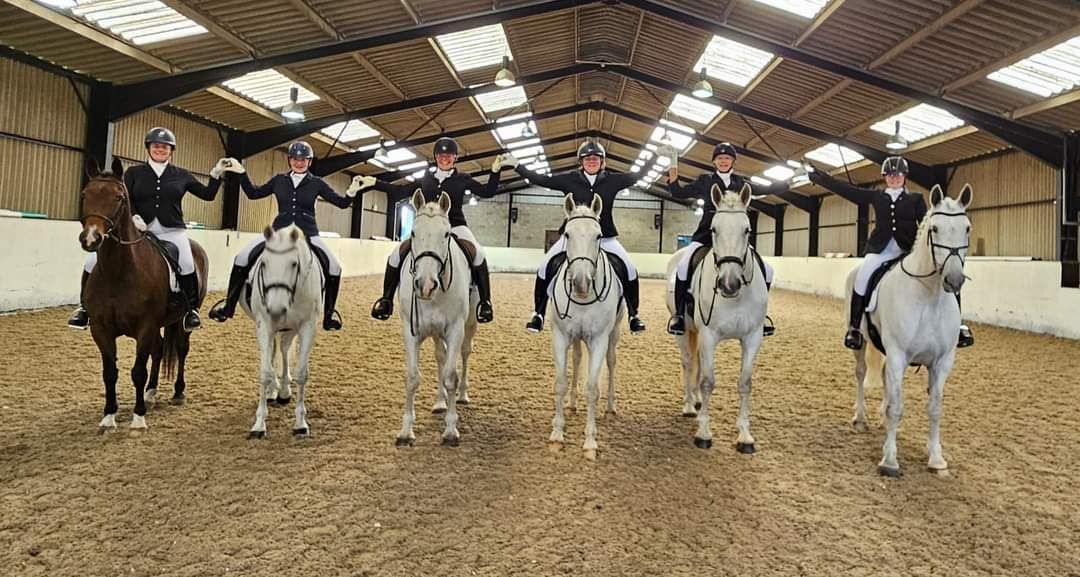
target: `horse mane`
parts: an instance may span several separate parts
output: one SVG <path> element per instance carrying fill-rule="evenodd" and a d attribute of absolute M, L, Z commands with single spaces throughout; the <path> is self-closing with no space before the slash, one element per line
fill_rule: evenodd
<path fill-rule="evenodd" d="M 442 216 L 447 215 L 440 208 L 438 201 L 434 201 L 432 202 L 427 202 L 417 210 L 417 215 L 434 216 Z"/>
<path fill-rule="evenodd" d="M 592 217 L 597 217 L 599 216 L 592 211 L 591 206 L 584 204 L 575 204 L 574 210 L 570 213 L 569 217 L 585 216 Z"/>
<path fill-rule="evenodd" d="M 918 225 L 916 238 L 912 246 L 917 247 L 925 245 L 929 245 L 928 240 L 928 236 L 930 228 L 930 222 L 934 214 L 938 212 L 943 212 L 952 213 L 961 212 L 966 213 L 965 207 L 958 201 L 944 194 L 942 200 L 937 206 L 931 206 L 926 214 Z"/>

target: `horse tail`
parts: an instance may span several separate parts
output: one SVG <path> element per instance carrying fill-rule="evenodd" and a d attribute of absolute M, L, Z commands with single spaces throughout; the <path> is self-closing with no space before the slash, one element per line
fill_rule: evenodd
<path fill-rule="evenodd" d="M 165 327 L 164 331 L 163 348 L 163 359 L 164 379 L 171 380 L 174 376 L 182 345 L 182 339 L 189 337 L 184 331 L 181 322 L 177 322 Z"/>

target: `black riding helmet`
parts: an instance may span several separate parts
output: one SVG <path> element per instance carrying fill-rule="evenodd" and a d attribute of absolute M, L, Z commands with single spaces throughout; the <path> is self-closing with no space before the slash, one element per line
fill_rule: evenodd
<path fill-rule="evenodd" d="M 580 145 L 577 152 L 577 156 L 579 160 L 592 155 L 598 156 L 602 159 L 606 159 L 606 152 L 604 148 L 600 143 L 591 140 L 585 142 Z"/>
<path fill-rule="evenodd" d="M 893 156 L 885 159 L 881 166 L 881 174 L 884 175 L 897 175 L 895 174 L 907 175 L 909 171 L 908 163 L 905 159 L 899 156 Z"/>
<path fill-rule="evenodd" d="M 435 142 L 433 150 L 433 156 L 436 156 L 440 154 L 451 154 L 455 156 L 459 155 L 459 147 L 457 143 L 453 138 L 447 137 L 441 137 Z"/>
<path fill-rule="evenodd" d="M 734 159 L 737 159 L 737 153 L 735 147 L 731 144 L 727 142 L 722 142 L 715 145 L 712 154 L 712 159 L 714 159 L 720 155 L 726 155 L 730 156 Z"/>
<path fill-rule="evenodd" d="M 311 145 L 304 141 L 297 141 L 290 144 L 287 155 L 293 158 L 314 159 L 314 151 Z"/>
<path fill-rule="evenodd" d="M 177 143 L 175 135 L 169 129 L 162 127 L 154 127 L 144 136 L 144 146 L 148 149 L 151 144 L 156 143 L 169 145 L 174 150 L 176 149 Z"/>

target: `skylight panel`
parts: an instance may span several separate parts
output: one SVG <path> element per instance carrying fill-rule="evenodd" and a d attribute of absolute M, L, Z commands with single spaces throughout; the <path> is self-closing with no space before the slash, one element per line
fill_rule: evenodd
<path fill-rule="evenodd" d="M 515 123 L 497 125 L 496 129 L 493 131 L 498 139 L 502 142 L 506 142 L 523 138 L 523 132 L 527 126 L 533 134 L 537 134 L 537 128 L 534 121 L 529 120 Z"/>
<path fill-rule="evenodd" d="M 1007 67 L 1002 68 L 988 75 L 988 79 L 1001 83 L 1044 97 L 1049 97 L 1071 89 L 1080 85 L 1080 35 Z"/>
<path fill-rule="evenodd" d="M 806 158 L 825 164 L 831 167 L 839 167 L 844 165 L 845 161 L 849 165 L 864 159 L 862 155 L 855 151 L 848 148 L 829 143 L 811 151 L 805 154 Z"/>
<path fill-rule="evenodd" d="M 420 160 L 422 161 L 413 162 L 400 165 L 395 167 L 396 170 L 401 171 L 407 171 L 420 168 L 426 170 L 428 165 L 427 161 Z"/>
<path fill-rule="evenodd" d="M 527 102 L 527 97 L 523 88 L 519 85 L 504 89 L 481 93 L 474 96 L 478 104 L 484 112 L 489 114 L 497 111 L 516 108 Z"/>
<path fill-rule="evenodd" d="M 808 19 L 815 17 L 828 2 L 828 0 L 754 0 L 758 3 L 768 5 L 799 16 Z"/>
<path fill-rule="evenodd" d="M 221 84 L 233 91 L 270 109 L 279 109 L 289 102 L 290 89 L 296 86 L 299 90 L 297 103 L 316 102 L 319 98 L 314 94 L 285 77 L 274 69 L 266 69 L 260 71 L 252 72 L 239 77 L 225 81 Z"/>
<path fill-rule="evenodd" d="M 750 177 L 751 182 L 763 186 L 772 186 L 772 181 L 757 175 L 754 175 Z"/>
<path fill-rule="evenodd" d="M 454 69 L 459 72 L 500 64 L 504 55 L 512 58 L 504 31 L 500 23 L 458 32 L 436 36 L 437 41 L 449 60 Z"/>
<path fill-rule="evenodd" d="M 718 36 L 714 36 L 695 65 L 694 71 L 700 71 L 703 66 L 707 68 L 707 72 L 709 77 L 743 87 L 749 84 L 772 59 L 772 54 Z"/>
<path fill-rule="evenodd" d="M 890 135 L 895 132 L 895 122 L 900 120 L 900 134 L 911 143 L 939 134 L 963 125 L 964 121 L 941 109 L 927 104 L 920 104 L 901 113 L 873 124 L 870 128 L 877 132 Z"/>
<path fill-rule="evenodd" d="M 410 150 L 406 148 L 394 148 L 387 150 L 387 157 L 383 162 L 388 165 L 396 165 L 417 158 L 415 154 Z"/>
<path fill-rule="evenodd" d="M 363 122 L 359 120 L 351 120 L 346 123 L 342 122 L 337 123 L 322 129 L 322 133 L 332 138 L 338 138 L 340 142 L 346 143 L 380 136 L 380 133 Z"/>
<path fill-rule="evenodd" d="M 509 149 L 515 151 L 515 155 L 518 155 L 519 153 L 518 149 L 526 147 L 536 147 L 540 142 L 540 138 L 532 138 L 530 139 L 521 140 L 514 142 L 510 142 L 505 146 Z"/>
<path fill-rule="evenodd" d="M 654 130 L 650 138 L 651 141 L 659 143 L 666 133 L 670 139 L 674 148 L 679 151 L 682 152 L 689 148 L 694 142 L 693 138 L 675 130 L 667 130 L 663 127 L 658 126 Z"/>
<path fill-rule="evenodd" d="M 692 97 L 681 94 L 677 94 L 668 108 L 668 112 L 701 125 L 707 125 L 722 111 L 721 107 L 712 104 Z"/>
<path fill-rule="evenodd" d="M 794 171 L 790 167 L 782 165 L 776 165 L 761 173 L 766 177 L 774 181 L 787 181 L 794 175 Z"/>
<path fill-rule="evenodd" d="M 544 150 L 542 146 L 535 145 L 513 150 L 513 155 L 522 161 L 531 161 L 531 159 L 537 156 L 542 155 Z"/>
<path fill-rule="evenodd" d="M 206 29 L 157 0 L 47 0 L 39 2 L 61 10 L 67 10 L 74 16 L 91 23 L 100 28 L 118 35 L 136 45 L 146 44 L 207 33 Z"/>

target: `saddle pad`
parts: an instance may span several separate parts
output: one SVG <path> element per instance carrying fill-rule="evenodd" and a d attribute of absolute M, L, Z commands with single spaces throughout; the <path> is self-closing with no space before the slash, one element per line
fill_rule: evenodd
<path fill-rule="evenodd" d="M 897 258 L 883 263 L 871 276 L 868 282 L 868 286 L 867 290 L 870 295 L 865 308 L 867 314 L 871 313 L 876 309 L 878 297 L 878 290 L 881 280 L 887 272 L 903 259 L 907 256 L 905 254 Z"/>
<path fill-rule="evenodd" d="M 152 232 L 146 231 L 145 233 L 148 240 L 165 262 L 169 273 L 169 285 L 171 293 L 177 293 L 181 291 L 178 282 L 179 268 L 179 249 L 175 244 L 165 241 L 153 234 Z"/>

